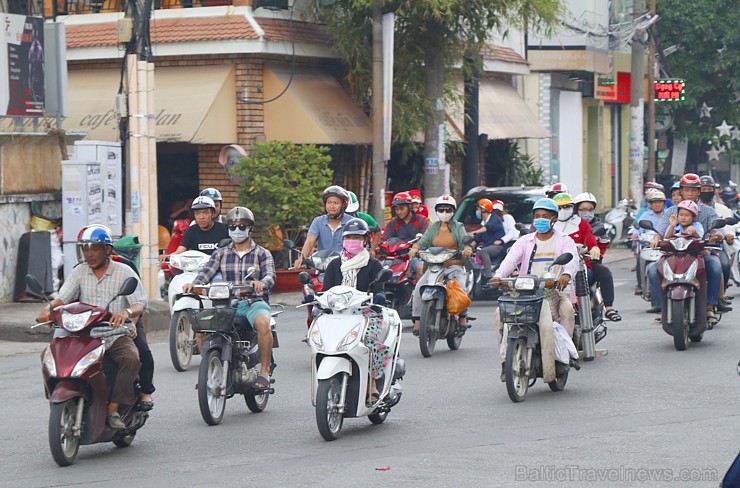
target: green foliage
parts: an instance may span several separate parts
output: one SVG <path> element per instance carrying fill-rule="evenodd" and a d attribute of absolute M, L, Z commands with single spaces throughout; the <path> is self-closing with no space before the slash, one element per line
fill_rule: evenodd
<path fill-rule="evenodd" d="M 242 159 L 234 172 L 240 177 L 242 182 L 238 199 L 239 203 L 249 208 L 255 215 L 257 230 L 263 232 L 272 226 L 280 226 L 284 231 L 308 225 L 322 210 L 322 191 L 332 183 L 333 174 L 329 166 L 331 158 L 327 153 L 329 148 L 312 145 L 298 145 L 283 141 L 255 143 L 252 147 L 251 155 Z M 296 238 L 293 234 L 284 237 Z"/>
<path fill-rule="evenodd" d="M 486 164 L 486 185 L 491 186 L 537 186 L 542 185 L 543 177 L 543 169 L 536 163 L 532 157 L 521 152 L 518 144 L 505 140 L 498 140 L 489 142 Z"/>

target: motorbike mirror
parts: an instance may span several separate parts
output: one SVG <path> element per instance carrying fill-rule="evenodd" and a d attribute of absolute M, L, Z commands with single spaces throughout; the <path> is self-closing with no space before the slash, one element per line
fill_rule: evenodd
<path fill-rule="evenodd" d="M 712 229 L 720 229 L 726 226 L 726 220 L 722 218 L 719 218 L 714 220 L 711 226 Z"/>
<path fill-rule="evenodd" d="M 284 241 L 283 239 L 283 245 L 285 249 L 293 250 L 296 247 L 294 241 L 293 241 L 289 239 L 285 239 Z"/>
<path fill-rule="evenodd" d="M 309 273 L 304 271 L 298 274 L 298 279 L 301 284 L 307 285 L 311 283 L 311 278 Z"/>
<path fill-rule="evenodd" d="M 382 290 L 385 283 L 392 278 L 393 274 L 392 270 L 388 268 L 382 268 L 378 273 L 375 280 L 370 283 L 369 290 L 375 290 L 379 289 Z"/>
<path fill-rule="evenodd" d="M 26 285 L 28 289 L 32 294 L 40 296 L 45 296 L 43 288 L 39 282 L 36 277 L 30 274 L 26 274 L 25 279 Z"/>
<path fill-rule="evenodd" d="M 648 230 L 656 231 L 652 222 L 648 220 L 640 220 L 638 224 L 640 228 Z"/>
<path fill-rule="evenodd" d="M 247 269 L 247 273 L 244 277 L 244 281 L 245 281 L 249 278 L 256 272 L 256 268 L 253 266 L 252 266 Z"/>
<path fill-rule="evenodd" d="M 560 265 L 560 266 L 564 265 L 568 263 L 573 259 L 573 255 L 570 253 L 564 253 L 559 256 L 554 260 L 552 264 L 555 265 Z"/>
<path fill-rule="evenodd" d="M 592 228 L 592 233 L 594 236 L 601 237 L 605 235 L 607 230 L 606 231 L 606 227 L 601 224 L 598 224 Z"/>
<path fill-rule="evenodd" d="M 138 285 L 138 280 L 133 277 L 128 277 L 123 283 L 116 297 L 121 296 L 127 296 L 132 294 L 135 292 Z"/>
<path fill-rule="evenodd" d="M 219 241 L 218 246 L 218 248 L 222 248 L 228 246 L 232 241 L 232 239 L 230 238 L 226 238 Z"/>

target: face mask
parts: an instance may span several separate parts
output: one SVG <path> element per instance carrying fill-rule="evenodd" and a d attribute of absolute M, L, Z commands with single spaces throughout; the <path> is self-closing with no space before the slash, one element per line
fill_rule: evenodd
<path fill-rule="evenodd" d="M 359 254 L 364 248 L 364 242 L 360 240 L 346 239 L 343 242 L 343 248 L 347 255 L 353 256 Z"/>
<path fill-rule="evenodd" d="M 710 191 L 711 192 L 701 192 L 699 196 L 700 200 L 705 203 L 709 203 L 713 200 L 715 193 Z"/>
<path fill-rule="evenodd" d="M 584 220 L 588 222 L 590 222 L 595 216 L 595 212 L 593 211 L 581 211 L 583 212 L 579 212 L 579 216 Z"/>
<path fill-rule="evenodd" d="M 480 220 L 482 219 L 482 218 L 481 214 L 479 210 L 476 210 L 475 213 L 476 218 Z"/>
<path fill-rule="evenodd" d="M 550 219 L 542 218 L 537 218 L 533 220 L 533 225 L 538 233 L 547 233 L 550 229 L 552 223 Z"/>
<path fill-rule="evenodd" d="M 571 206 L 567 208 L 563 208 L 559 210 L 558 215 L 558 220 L 561 221 L 567 221 L 573 216 L 574 210 Z"/>
<path fill-rule="evenodd" d="M 237 243 L 237 244 L 245 242 L 249 237 L 250 232 L 250 228 L 244 229 L 246 230 L 242 230 L 238 229 L 233 230 L 229 230 L 229 235 L 233 242 Z"/>
<path fill-rule="evenodd" d="M 437 217 L 440 221 L 445 223 L 449 222 L 452 218 L 453 217 L 453 213 L 444 213 L 436 212 Z"/>

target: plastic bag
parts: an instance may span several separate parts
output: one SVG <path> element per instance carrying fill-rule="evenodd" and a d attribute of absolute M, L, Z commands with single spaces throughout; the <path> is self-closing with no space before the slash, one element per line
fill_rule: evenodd
<path fill-rule="evenodd" d="M 571 358 L 578 359 L 578 352 L 570 336 L 564 327 L 557 322 L 553 322 L 554 334 L 553 343 L 554 341 L 554 350 L 555 360 L 565 364 L 569 364 Z"/>
<path fill-rule="evenodd" d="M 447 309 L 451 315 L 458 315 L 469 307 L 471 300 L 465 290 L 454 280 L 451 280 L 446 283 L 447 297 L 448 297 L 447 304 Z"/>

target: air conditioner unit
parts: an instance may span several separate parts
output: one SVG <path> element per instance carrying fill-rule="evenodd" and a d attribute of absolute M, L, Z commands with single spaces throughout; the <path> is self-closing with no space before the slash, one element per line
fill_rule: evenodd
<path fill-rule="evenodd" d="M 254 0 L 252 6 L 253 10 L 260 8 L 264 8 L 274 10 L 286 10 L 290 8 L 289 0 Z"/>

